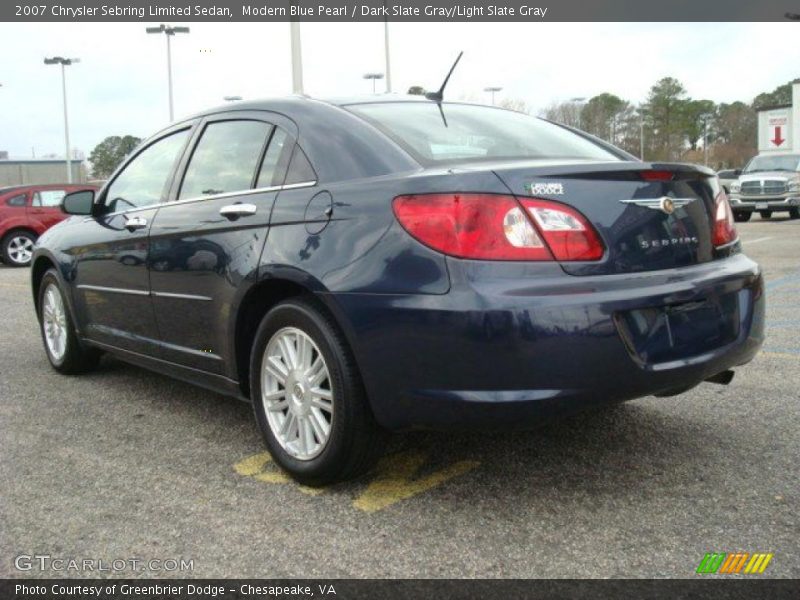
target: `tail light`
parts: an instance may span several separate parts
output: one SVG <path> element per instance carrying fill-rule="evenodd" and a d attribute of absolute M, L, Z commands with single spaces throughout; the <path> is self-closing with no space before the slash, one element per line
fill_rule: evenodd
<path fill-rule="evenodd" d="M 598 236 L 582 215 L 562 204 L 538 199 L 523 199 L 519 201 L 512 196 L 472 193 L 448 193 L 404 196 L 394 198 L 393 209 L 400 223 L 414 238 L 437 251 L 460 258 L 521 261 L 580 261 L 600 259 L 605 250 Z"/>
<path fill-rule="evenodd" d="M 723 191 L 717 197 L 715 203 L 714 222 L 712 234 L 712 240 L 715 247 L 723 246 L 731 243 L 737 240 L 738 236 L 732 211 L 726 195 Z"/>

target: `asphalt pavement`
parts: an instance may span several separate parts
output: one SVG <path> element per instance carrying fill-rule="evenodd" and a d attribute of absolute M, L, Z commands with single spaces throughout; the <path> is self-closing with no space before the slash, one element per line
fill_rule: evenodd
<path fill-rule="evenodd" d="M 481 434 L 414 433 L 394 437 L 385 460 L 366 478 L 320 491 L 297 486 L 274 467 L 265 454 L 248 405 L 105 357 L 98 371 L 83 377 L 63 377 L 50 368 L 42 348 L 28 285 L 28 269 L 0 269 L 0 576 L 249 577 L 502 577 L 692 577 L 706 552 L 767 552 L 775 554 L 762 577 L 800 577 L 800 274 L 800 220 L 761 219 L 738 225 L 745 252 L 763 265 L 768 282 L 768 340 L 761 355 L 739 370 L 731 386 L 704 384 L 677 398 L 647 398 L 557 421 L 533 432 Z M 75 570 L 53 559 L 89 560 L 95 571 Z"/>

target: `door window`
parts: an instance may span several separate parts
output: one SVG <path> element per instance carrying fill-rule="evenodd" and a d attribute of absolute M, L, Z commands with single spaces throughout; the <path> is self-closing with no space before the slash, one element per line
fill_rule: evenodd
<path fill-rule="evenodd" d="M 129 163 L 108 189 L 105 203 L 108 210 L 112 212 L 144 207 L 161 202 L 165 192 L 171 171 L 188 138 L 189 128 L 167 136 L 148 146 Z"/>
<path fill-rule="evenodd" d="M 9 206 L 24 207 L 26 204 L 26 194 L 21 194 L 12 197 L 7 200 L 6 203 Z"/>
<path fill-rule="evenodd" d="M 260 121 L 239 120 L 216 122 L 207 125 L 192 155 L 180 190 L 179 199 L 193 198 L 251 189 L 259 159 L 266 140 L 272 126 Z"/>
<path fill-rule="evenodd" d="M 32 202 L 32 206 L 37 207 L 59 207 L 65 194 L 65 190 L 42 190 L 34 193 Z"/>
<path fill-rule="evenodd" d="M 286 170 L 280 168 L 279 164 L 288 138 L 288 134 L 280 128 L 276 128 L 271 138 L 260 169 L 256 187 L 270 187 L 282 184 L 282 174 Z"/>

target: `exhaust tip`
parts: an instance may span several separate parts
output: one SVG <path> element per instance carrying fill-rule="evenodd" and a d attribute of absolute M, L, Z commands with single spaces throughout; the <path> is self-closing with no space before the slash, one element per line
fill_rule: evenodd
<path fill-rule="evenodd" d="M 706 379 L 705 381 L 710 383 L 714 383 L 722 385 L 726 385 L 730 384 L 733 379 L 735 374 L 734 371 L 729 369 L 721 372 L 713 376 Z"/>

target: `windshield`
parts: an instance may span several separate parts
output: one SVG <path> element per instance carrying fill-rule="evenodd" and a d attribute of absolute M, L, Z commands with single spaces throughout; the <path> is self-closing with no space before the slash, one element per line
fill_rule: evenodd
<path fill-rule="evenodd" d="M 792 172 L 800 170 L 800 155 L 775 155 L 774 156 L 764 155 L 754 157 L 744 169 L 743 173 L 750 173 L 768 171 L 790 171 Z"/>
<path fill-rule="evenodd" d="M 620 160 L 618 156 L 597 144 L 555 124 L 520 113 L 491 107 L 442 103 L 441 108 L 434 102 L 385 102 L 383 103 L 350 105 L 346 108 L 371 122 L 408 151 L 422 164 L 464 160 L 493 160 L 510 158 Z"/>

